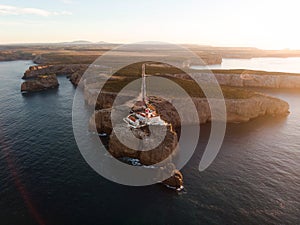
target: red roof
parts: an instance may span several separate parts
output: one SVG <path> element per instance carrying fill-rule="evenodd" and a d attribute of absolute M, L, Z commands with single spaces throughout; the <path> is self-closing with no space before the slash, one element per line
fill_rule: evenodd
<path fill-rule="evenodd" d="M 133 116 L 129 116 L 128 118 L 133 121 L 135 122 L 136 120 L 137 119 Z"/>
<path fill-rule="evenodd" d="M 139 112 L 138 114 L 144 117 L 146 117 L 146 114 L 144 113 Z"/>

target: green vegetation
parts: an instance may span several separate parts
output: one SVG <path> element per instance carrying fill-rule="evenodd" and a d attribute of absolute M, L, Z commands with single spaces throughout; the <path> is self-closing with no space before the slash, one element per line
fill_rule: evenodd
<path fill-rule="evenodd" d="M 155 75 L 162 74 L 177 74 L 184 73 L 183 71 L 177 68 L 167 65 L 155 62 L 147 62 L 148 65 L 146 67 L 146 74 L 151 74 Z M 143 62 L 141 62 L 139 63 L 132 64 L 123 68 L 115 73 L 114 75 L 117 76 L 138 77 L 141 77 L 142 69 L 141 70 Z"/>
<path fill-rule="evenodd" d="M 167 78 L 174 82 L 180 86 L 192 97 L 198 97 L 205 98 L 205 95 L 203 91 L 195 81 L 177 78 L 170 76 L 163 76 L 164 73 L 172 74 L 181 73 L 185 73 L 177 68 L 168 67 L 148 66 L 146 68 L 146 74 L 152 74 Z M 141 77 L 141 63 L 137 63 L 124 68 L 116 72 L 113 77 L 106 82 L 103 88 L 103 91 L 114 92 L 118 92 L 128 84 L 133 81 Z M 244 88 L 237 88 L 225 86 L 221 87 L 224 97 L 227 99 L 245 99 L 254 96 L 259 94 L 255 92 Z M 166 84 L 165 85 L 162 80 L 161 84 L 156 84 L 155 88 L 159 91 L 159 90 L 163 90 L 164 94 L 173 93 L 173 89 Z M 212 96 L 218 96 L 218 87 L 214 86 L 209 87 L 211 93 L 217 93 Z"/>
<path fill-rule="evenodd" d="M 75 45 L 73 46 L 61 44 L 27 44 L 29 45 L 24 45 L 0 46 L 0 61 L 21 60 L 35 60 L 39 64 L 90 64 L 101 55 L 108 50 L 116 46 L 113 45 L 109 46 L 94 45 L 90 46 L 82 45 Z"/>
<path fill-rule="evenodd" d="M 176 78 L 166 77 L 180 86 L 192 97 L 198 97 L 205 98 L 205 94 L 204 93 L 197 83 L 191 80 L 185 80 Z M 221 88 L 224 98 L 229 99 L 244 99 L 249 98 L 258 94 L 258 93 L 255 92 L 247 89 L 237 88 L 225 86 L 221 86 Z M 128 84 L 138 78 L 130 77 L 124 77 L 120 79 L 116 79 L 108 80 L 104 86 L 102 90 L 104 91 L 113 92 L 118 92 Z M 174 92 L 173 91 L 172 89 L 167 86 L 163 86 L 163 88 L 159 88 L 164 84 L 161 84 L 157 86 L 157 90 L 163 90 L 165 95 L 166 94 Z M 217 93 L 213 96 L 218 96 L 218 91 L 217 87 L 212 86 L 210 87 L 210 91 Z"/>
<path fill-rule="evenodd" d="M 81 54 L 77 52 L 76 53 L 72 52 L 62 52 L 58 54 L 57 52 L 52 52 L 50 53 L 46 53 L 39 55 L 40 59 L 41 60 L 37 59 L 37 62 L 41 61 L 41 63 L 47 62 L 47 64 L 90 64 L 96 60 L 101 54 L 94 54 L 96 53 L 85 55 L 87 54 Z"/>

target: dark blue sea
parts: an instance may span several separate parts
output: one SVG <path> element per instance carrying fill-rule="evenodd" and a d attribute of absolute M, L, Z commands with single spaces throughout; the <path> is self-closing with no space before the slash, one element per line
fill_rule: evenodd
<path fill-rule="evenodd" d="M 208 169 L 200 173 L 197 168 L 209 133 L 209 125 L 201 126 L 201 136 L 198 148 L 190 161 L 182 170 L 184 177 L 184 191 L 178 193 L 160 184 L 143 187 L 133 187 L 116 184 L 105 179 L 92 170 L 82 157 L 74 139 L 72 127 L 72 105 L 75 89 L 64 76 L 59 77 L 60 87 L 56 90 L 24 95 L 20 93 L 21 78 L 23 73 L 32 63 L 31 61 L 0 62 L 0 225 L 25 225 L 29 224 L 62 225 L 119 224 L 131 225 L 222 224 L 300 224 L 300 91 L 276 90 L 269 90 L 268 93 L 288 101 L 291 107 L 291 113 L 286 119 L 262 118 L 246 123 L 228 125 L 224 143 L 216 159 Z"/>

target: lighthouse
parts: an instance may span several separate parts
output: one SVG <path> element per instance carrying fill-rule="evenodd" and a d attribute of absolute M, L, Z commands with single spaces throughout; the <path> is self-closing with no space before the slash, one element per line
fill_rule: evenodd
<path fill-rule="evenodd" d="M 156 112 L 155 108 L 149 104 L 146 92 L 146 80 L 145 65 L 147 64 L 143 64 L 142 67 L 142 83 L 141 87 L 142 101 L 143 107 L 138 110 L 131 110 L 131 112 L 127 117 L 123 118 L 124 122 L 126 122 L 129 127 L 134 128 L 140 128 L 145 126 L 154 125 L 166 125 L 165 121 L 161 119 L 160 115 Z"/>
<path fill-rule="evenodd" d="M 145 106 L 147 106 L 148 100 L 147 102 L 146 87 L 146 71 L 145 73 L 146 68 L 146 64 L 143 64 L 142 67 L 142 81 L 141 90 L 142 96 L 142 100 Z"/>

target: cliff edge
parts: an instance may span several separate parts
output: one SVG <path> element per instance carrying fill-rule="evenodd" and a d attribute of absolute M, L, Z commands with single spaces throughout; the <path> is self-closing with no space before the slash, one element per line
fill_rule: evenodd
<path fill-rule="evenodd" d="M 26 81 L 22 83 L 21 88 L 21 92 L 32 92 L 41 91 L 49 89 L 57 88 L 59 85 L 56 75 L 40 75 L 35 78 L 36 79 Z"/>

